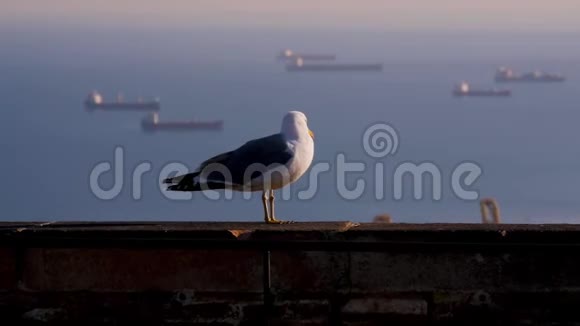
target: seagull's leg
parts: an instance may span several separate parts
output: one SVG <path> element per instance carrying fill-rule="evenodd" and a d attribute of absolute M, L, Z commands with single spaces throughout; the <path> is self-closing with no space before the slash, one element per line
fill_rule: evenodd
<path fill-rule="evenodd" d="M 270 222 L 273 223 L 281 223 L 275 217 L 275 207 L 274 202 L 275 198 L 274 194 L 274 190 L 269 190 L 269 195 L 270 213 Z"/>
<path fill-rule="evenodd" d="M 266 223 L 270 223 L 270 217 L 268 211 L 268 198 L 267 191 L 264 191 L 262 196 L 262 200 L 264 211 L 264 219 Z"/>
<path fill-rule="evenodd" d="M 274 204 L 275 197 L 274 194 L 274 190 L 270 190 L 270 194 L 269 198 L 270 202 L 270 218 L 269 223 L 276 224 L 284 224 L 295 223 L 292 221 L 286 221 L 278 220 L 275 218 L 274 209 L 275 205 Z"/>

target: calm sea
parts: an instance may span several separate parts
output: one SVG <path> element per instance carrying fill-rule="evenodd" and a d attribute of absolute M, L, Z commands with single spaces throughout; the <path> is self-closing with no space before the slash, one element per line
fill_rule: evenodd
<path fill-rule="evenodd" d="M 479 202 L 459 199 L 451 189 L 451 173 L 460 162 L 476 162 L 484 172 L 470 189 L 478 191 L 481 197 L 496 197 L 505 223 L 575 223 L 580 220 L 580 127 L 580 46 L 577 35 L 549 35 L 418 31 L 326 30 L 187 29 L 143 30 L 119 27 L 33 26 L 4 26 L 0 39 L 0 112 L 0 220 L 93 220 L 262 220 L 262 210 L 259 195 L 247 200 L 237 193 L 232 200 L 211 200 L 199 194 L 186 201 L 168 200 L 157 185 L 160 171 L 169 162 L 183 162 L 193 169 L 205 158 L 236 147 L 250 139 L 278 132 L 283 114 L 293 108 L 305 112 L 316 135 L 315 163 L 330 163 L 331 171 L 319 175 L 317 193 L 311 200 L 298 200 L 297 193 L 310 185 L 306 177 L 291 187 L 291 200 L 278 200 L 277 214 L 281 219 L 330 221 L 335 220 L 370 221 L 376 214 L 389 213 L 396 222 L 479 222 Z M 141 113 L 87 113 L 81 105 L 86 95 L 95 88 L 111 99 L 121 90 L 127 99 L 157 95 L 162 101 L 161 119 L 225 119 L 225 130 L 217 133 L 202 132 L 145 134 L 140 130 Z M 455 83 L 464 79 L 482 87 L 493 87 L 493 71 L 503 64 L 524 72 L 535 69 L 565 73 L 570 80 L 563 84 L 512 85 L 512 98 L 455 99 L 450 92 Z M 384 62 L 383 73 L 287 73 L 275 59 L 277 52 L 286 47 L 312 52 L 335 53 L 342 62 Z M 442 172 L 442 200 L 433 200 L 430 182 L 426 183 L 423 200 L 413 199 L 413 189 L 407 181 L 401 201 L 393 198 L 393 175 L 398 163 L 433 162 Z M 94 166 L 103 161 L 113 162 L 115 147 L 124 148 L 123 188 L 114 200 L 101 200 L 92 193 L 88 178 Z M 382 121 L 396 128 L 399 138 L 398 152 L 385 158 L 375 159 L 366 154 L 361 142 L 365 128 Z M 346 185 L 352 189 L 358 179 L 364 180 L 367 189 L 362 197 L 352 200 L 344 199 L 337 187 L 336 155 L 344 154 L 348 162 L 365 162 L 366 172 L 348 174 Z M 142 161 L 151 163 L 151 171 L 142 176 L 141 199 L 133 199 L 132 172 Z M 384 199 L 375 199 L 376 163 L 383 163 Z M 111 172 L 100 179 L 102 188 L 112 187 L 113 176 Z"/>

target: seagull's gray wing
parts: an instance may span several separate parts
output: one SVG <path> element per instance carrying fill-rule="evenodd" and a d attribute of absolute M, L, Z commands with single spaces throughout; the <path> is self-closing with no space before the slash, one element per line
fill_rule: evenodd
<path fill-rule="evenodd" d="M 225 188 L 230 182 L 236 185 L 243 185 L 244 181 L 248 181 L 262 175 L 269 168 L 285 164 L 292 158 L 293 154 L 286 141 L 280 133 L 250 141 L 235 150 L 217 155 L 203 162 L 195 172 L 172 178 L 166 179 L 164 183 L 173 183 L 167 190 L 188 191 L 200 190 L 200 186 L 196 177 L 202 173 L 204 169 L 208 168 L 211 172 L 203 176 L 207 181 L 207 188 L 212 189 L 218 189 Z M 222 172 L 220 172 L 220 168 L 225 168 L 231 175 L 232 180 L 227 180 Z M 244 180 L 247 169 L 252 167 L 252 173 L 249 180 Z"/>

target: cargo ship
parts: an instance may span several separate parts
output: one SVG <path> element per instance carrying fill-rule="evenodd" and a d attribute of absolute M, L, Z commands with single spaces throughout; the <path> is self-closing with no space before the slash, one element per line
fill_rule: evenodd
<path fill-rule="evenodd" d="M 351 71 L 349 72 L 358 71 L 371 71 L 375 72 L 383 70 L 383 64 L 367 63 L 355 63 L 333 64 L 308 64 L 303 62 L 305 61 L 301 58 L 297 58 L 292 62 L 287 64 L 285 69 L 289 72 L 330 72 Z"/>
<path fill-rule="evenodd" d="M 280 60 L 286 60 L 284 61 L 293 60 L 297 58 L 302 58 L 303 60 L 320 61 L 332 61 L 336 60 L 336 55 L 328 54 L 308 54 L 296 53 L 289 49 L 288 49 L 281 51 L 277 58 Z"/>
<path fill-rule="evenodd" d="M 503 89 L 472 89 L 467 82 L 463 81 L 456 86 L 453 91 L 453 95 L 457 97 L 477 96 L 484 97 L 504 97 L 511 96 L 511 90 Z"/>
<path fill-rule="evenodd" d="M 223 120 L 207 121 L 160 121 L 158 113 L 154 112 L 143 118 L 141 123 L 142 129 L 149 132 L 162 131 L 180 131 L 203 130 L 213 130 L 215 131 L 223 129 Z"/>
<path fill-rule="evenodd" d="M 131 111 L 160 111 L 160 102 L 158 98 L 151 100 L 145 101 L 139 97 L 136 102 L 125 102 L 121 94 L 118 94 L 116 101 L 112 102 L 105 102 L 103 97 L 98 91 L 92 91 L 87 97 L 84 103 L 86 109 L 91 110 L 116 111 L 128 110 Z"/>
<path fill-rule="evenodd" d="M 495 82 L 562 82 L 566 80 L 564 76 L 560 74 L 552 74 L 543 72 L 538 70 L 533 72 L 521 74 L 521 75 L 516 74 L 512 69 L 504 67 L 500 67 L 496 72 L 495 77 Z"/>

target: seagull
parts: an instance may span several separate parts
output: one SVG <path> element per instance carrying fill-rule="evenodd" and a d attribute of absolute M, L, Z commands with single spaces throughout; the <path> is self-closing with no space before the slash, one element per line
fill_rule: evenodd
<path fill-rule="evenodd" d="M 230 189 L 236 191 L 262 191 L 262 200 L 265 222 L 269 224 L 293 223 L 276 219 L 274 212 L 274 190 L 282 188 L 298 180 L 308 169 L 312 162 L 314 154 L 314 134 L 308 127 L 308 120 L 305 114 L 299 111 L 290 111 L 283 118 L 280 132 L 266 137 L 251 140 L 234 150 L 214 156 L 201 163 L 197 169 L 193 172 L 165 179 L 164 183 L 169 184 L 167 191 L 185 191 L 192 192 L 210 189 Z"/>

